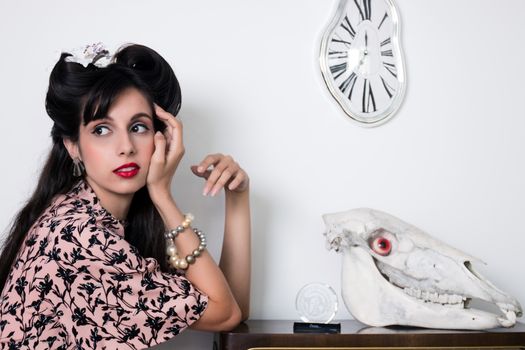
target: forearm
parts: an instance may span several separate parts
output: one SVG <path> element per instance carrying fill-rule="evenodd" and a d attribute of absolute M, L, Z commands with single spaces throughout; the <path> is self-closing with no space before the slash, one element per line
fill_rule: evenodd
<path fill-rule="evenodd" d="M 246 320 L 249 316 L 250 302 L 251 262 L 251 221 L 249 197 L 249 188 L 241 193 L 226 191 L 225 216 L 225 228 L 223 244 L 219 266 L 221 269 L 241 310 L 242 320 Z"/>
<path fill-rule="evenodd" d="M 201 319 L 202 329 L 213 330 L 211 327 L 221 327 L 221 324 L 232 324 L 230 318 L 239 313 L 237 303 L 221 270 L 214 261 L 210 254 L 205 249 L 199 257 L 195 259 L 195 263 L 189 265 L 185 275 L 192 284 L 208 296 L 208 307 Z M 167 228 L 174 228 L 181 224 L 184 219 L 184 216 L 177 206 L 171 195 L 164 195 L 159 197 L 155 197 L 154 203 Z M 183 258 L 192 253 L 199 245 L 200 241 L 196 234 L 195 235 L 190 227 L 178 235 L 174 241 L 177 249 L 178 255 Z M 238 320 L 233 322 L 234 325 Z"/>

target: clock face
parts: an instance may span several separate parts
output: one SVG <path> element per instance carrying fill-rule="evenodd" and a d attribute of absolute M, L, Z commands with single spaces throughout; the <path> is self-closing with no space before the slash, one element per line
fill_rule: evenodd
<path fill-rule="evenodd" d="M 393 115 L 400 105 L 404 96 L 405 84 L 405 76 L 403 60 L 399 37 L 399 19 L 392 0 L 341 0 L 334 18 L 324 34 L 321 45 L 320 59 L 321 69 L 325 82 L 331 93 L 349 117 L 365 125 L 372 126 L 381 124 Z"/>

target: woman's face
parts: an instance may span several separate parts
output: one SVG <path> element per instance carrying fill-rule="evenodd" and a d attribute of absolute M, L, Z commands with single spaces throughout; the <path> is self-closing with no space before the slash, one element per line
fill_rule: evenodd
<path fill-rule="evenodd" d="M 154 151 L 154 117 L 148 102 L 144 96 L 136 88 L 130 88 L 123 91 L 109 109 L 108 114 L 106 118 L 91 121 L 85 126 L 81 123 L 79 134 L 78 147 L 79 155 L 86 169 L 86 179 L 101 199 L 109 200 L 118 199 L 123 195 L 127 196 L 132 195 L 145 185 L 151 158 Z"/>

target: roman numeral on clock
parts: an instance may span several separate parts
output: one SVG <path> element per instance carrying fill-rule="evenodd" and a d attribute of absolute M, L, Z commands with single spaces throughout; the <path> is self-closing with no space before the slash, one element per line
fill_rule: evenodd
<path fill-rule="evenodd" d="M 355 84 L 357 79 L 357 75 L 353 71 L 339 86 L 340 91 L 341 91 L 344 95 L 349 87 L 350 89 L 348 93 L 348 99 L 351 100 L 354 87 Z"/>
<path fill-rule="evenodd" d="M 380 45 L 382 47 L 391 43 L 391 39 L 390 37 L 386 39 L 381 42 Z"/>
<path fill-rule="evenodd" d="M 335 37 L 330 40 L 334 43 L 342 43 L 346 45 L 348 48 L 351 44 L 351 42 L 344 40 L 340 38 L 335 38 Z M 335 35 L 337 35 L 336 33 Z"/>
<path fill-rule="evenodd" d="M 376 107 L 375 100 L 371 85 L 369 80 L 365 78 L 364 83 L 363 89 L 362 104 L 362 109 L 363 113 L 369 113 L 371 112 L 370 108 L 371 106 L 373 110 L 372 112 L 376 112 Z"/>
<path fill-rule="evenodd" d="M 354 0 L 354 2 L 359 11 L 360 15 L 362 20 L 370 20 L 371 18 L 371 0 L 362 0 L 362 3 L 363 7 L 361 7 L 357 0 Z"/>
<path fill-rule="evenodd" d="M 393 53 L 392 50 L 384 50 L 386 51 L 381 51 L 381 56 L 393 57 Z"/>
<path fill-rule="evenodd" d="M 338 64 L 331 66 L 330 65 L 330 70 L 333 76 L 334 76 L 334 80 L 335 80 L 346 71 L 347 67 L 347 63 L 345 62 Z"/>
<path fill-rule="evenodd" d="M 356 33 L 348 18 L 348 16 L 345 16 L 344 21 L 339 25 L 353 38 L 354 38 Z"/>
<path fill-rule="evenodd" d="M 387 71 L 393 76 L 397 78 L 397 69 L 395 65 L 391 63 L 385 62 L 383 62 L 383 64 Z"/>
<path fill-rule="evenodd" d="M 328 53 L 329 59 L 336 59 L 347 58 L 348 56 L 348 52 L 346 51 L 329 51 Z"/>
<path fill-rule="evenodd" d="M 378 26 L 378 30 L 379 30 L 388 16 L 388 12 L 387 14 L 386 11 L 379 25 Z"/>
<path fill-rule="evenodd" d="M 387 93 L 390 99 L 391 97 L 392 99 L 393 94 L 395 91 L 395 89 L 388 84 L 383 78 L 382 76 L 381 79 L 383 86 Z"/>

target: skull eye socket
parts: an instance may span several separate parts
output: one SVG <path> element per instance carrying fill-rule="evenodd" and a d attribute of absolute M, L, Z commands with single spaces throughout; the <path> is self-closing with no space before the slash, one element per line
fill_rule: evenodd
<path fill-rule="evenodd" d="M 372 250 L 376 253 L 383 256 L 389 255 L 392 249 L 392 246 L 391 241 L 383 236 L 379 236 L 375 238 L 372 241 L 370 245 Z"/>

